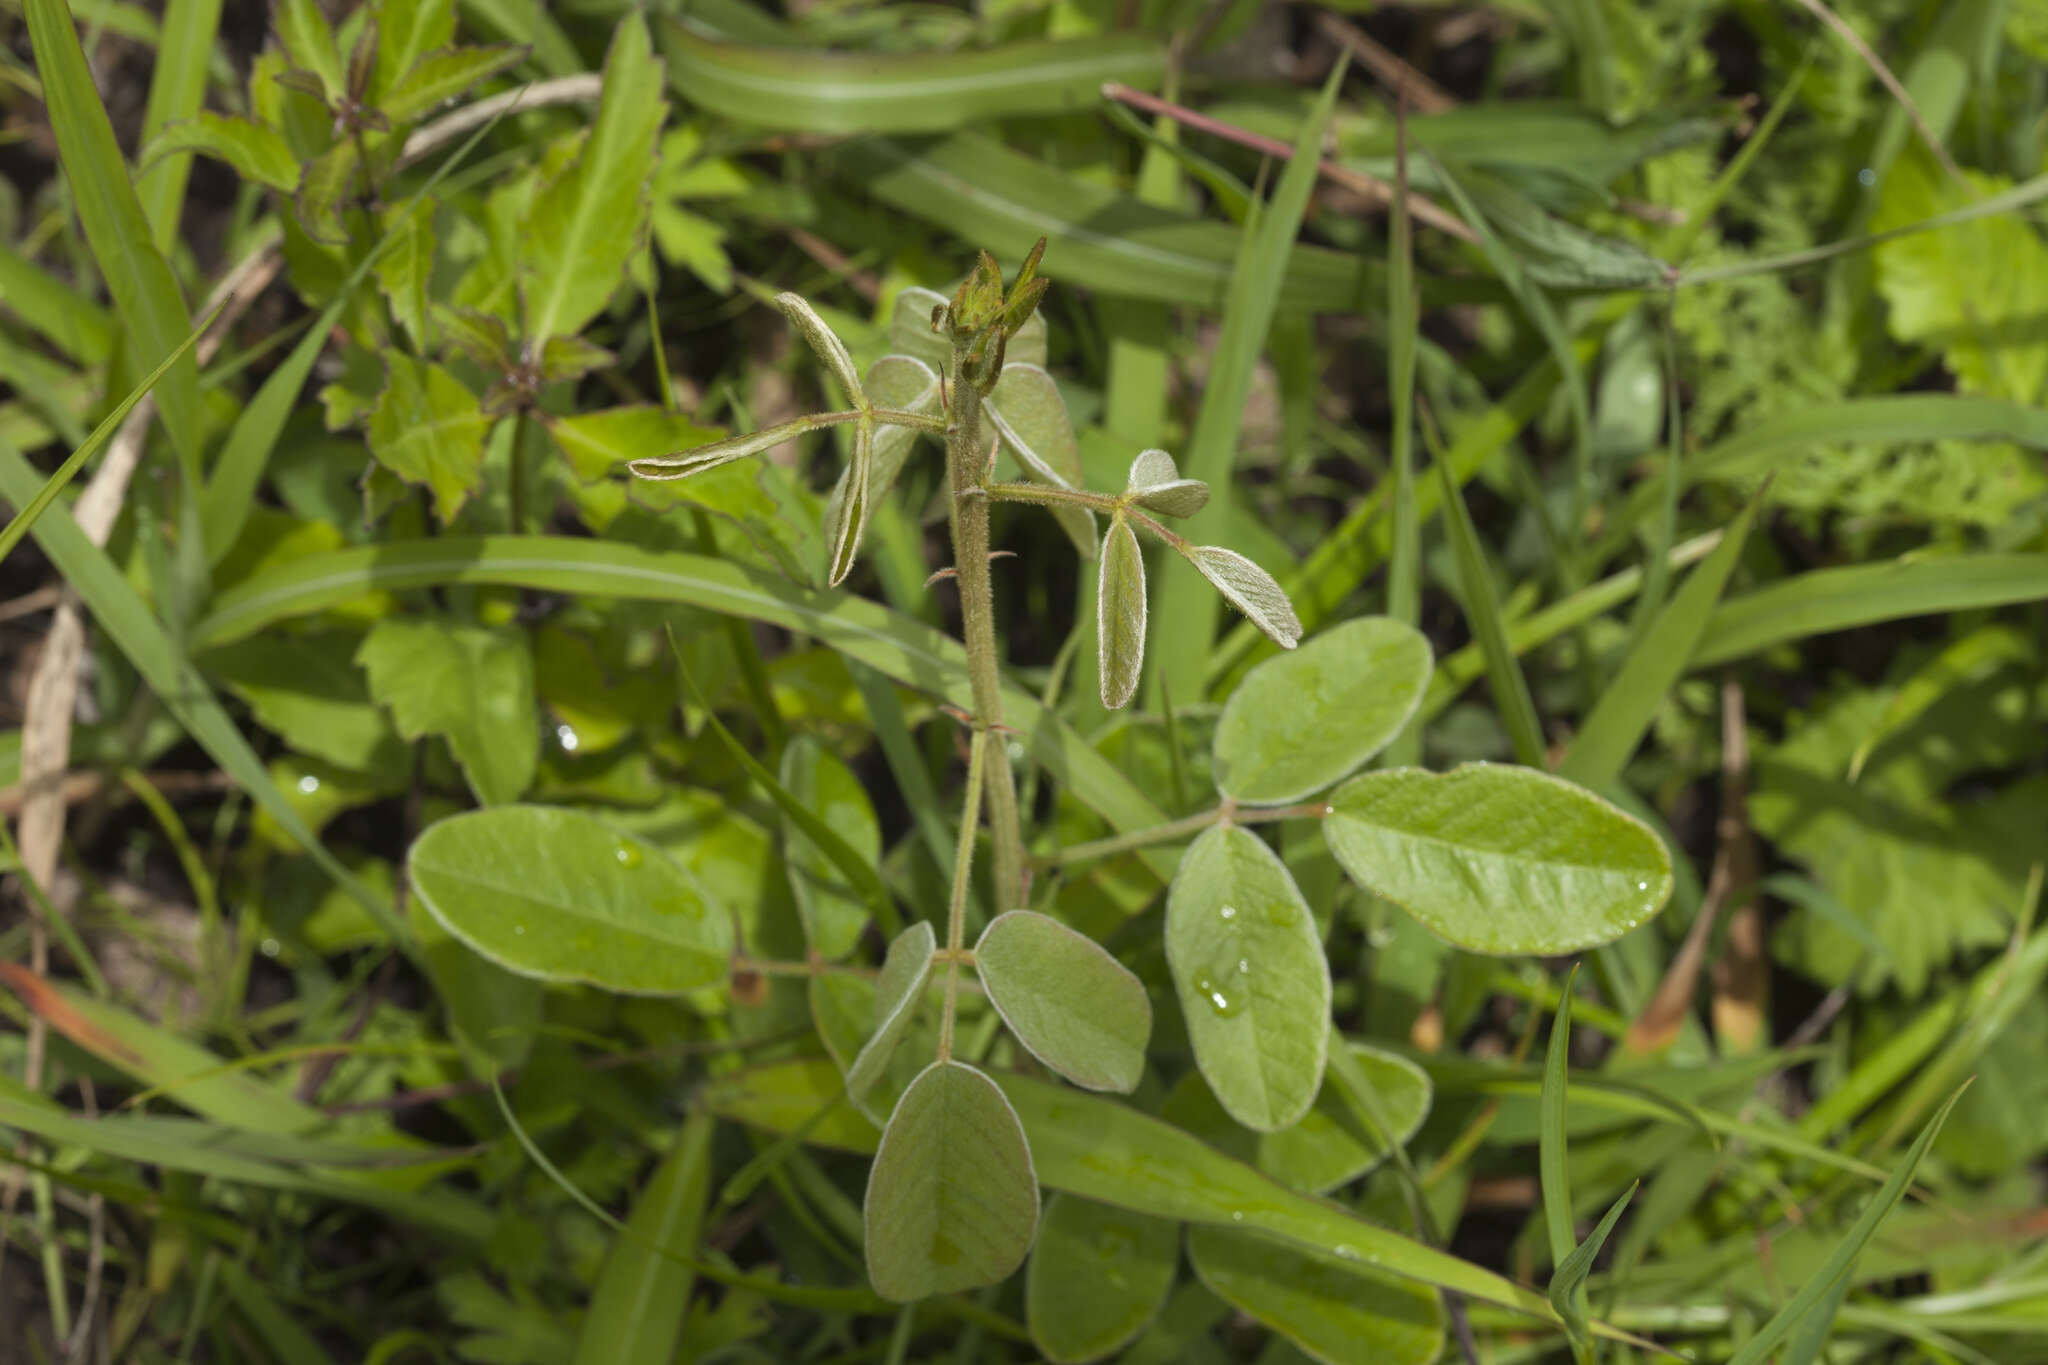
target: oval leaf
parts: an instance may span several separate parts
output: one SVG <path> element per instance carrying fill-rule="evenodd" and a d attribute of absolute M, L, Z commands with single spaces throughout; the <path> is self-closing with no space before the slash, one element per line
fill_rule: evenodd
<path fill-rule="evenodd" d="M 538 806 L 504 806 L 443 819 L 420 836 L 407 857 L 412 890 L 436 920 L 477 952 L 513 972 L 548 980 L 583 982 L 616 992 L 676 995 L 722 982 L 728 974 L 734 938 L 730 914 L 712 900 L 696 878 L 654 845 L 572 810 Z"/>
<path fill-rule="evenodd" d="M 848 1100 L 879 1124 L 882 1117 L 866 1104 L 866 1097 L 886 1070 L 896 1048 L 909 1026 L 930 973 L 936 941 L 931 925 L 923 920 L 909 926 L 892 942 L 876 984 L 874 1032 L 846 1072 Z"/>
<path fill-rule="evenodd" d="M 1135 692 L 1142 667 L 1147 611 L 1144 564 L 1135 533 L 1122 516 L 1116 516 L 1103 545 L 1099 572 L 1098 605 L 1098 642 L 1101 704 L 1115 710 L 1127 704 Z"/>
<path fill-rule="evenodd" d="M 1271 574 L 1242 555 L 1222 547 L 1197 546 L 1184 551 L 1186 558 L 1231 604 L 1239 609 L 1259 630 L 1284 648 L 1294 649 L 1304 630 L 1285 592 Z"/>
<path fill-rule="evenodd" d="M 1332 1080 L 1326 1080 L 1310 1110 L 1295 1125 L 1268 1133 L 1249 1133 L 1232 1122 L 1198 1072 L 1183 1076 L 1160 1111 L 1162 1117 L 1223 1151 L 1247 1161 L 1272 1178 L 1295 1189 L 1318 1195 L 1345 1185 L 1377 1167 L 1388 1154 L 1378 1137 L 1363 1124 Z M 1398 1141 L 1405 1142 L 1417 1132 L 1432 1103 L 1432 1087 L 1427 1073 L 1408 1059 L 1358 1043 L 1349 1043 L 1350 1054 L 1373 1085 L 1380 1109 Z"/>
<path fill-rule="evenodd" d="M 1141 508 L 1168 516 L 1183 517 L 1192 515 L 1206 505 L 1209 495 L 1208 485 L 1199 480 L 1181 478 L 1171 454 L 1161 449 L 1146 449 L 1134 459 L 1128 475 L 1126 491 Z"/>
<path fill-rule="evenodd" d="M 1251 1234 L 1223 1228 L 1198 1226 L 1189 1231 L 1188 1250 L 1201 1281 L 1220 1297 L 1295 1343 L 1311 1356 L 1330 1365 L 1425 1365 L 1437 1359 L 1445 1338 L 1439 1298 L 1419 1285 L 1385 1281 L 1374 1293 L 1364 1293 L 1356 1271 Z"/>
<path fill-rule="evenodd" d="M 1326 1057 L 1331 981 L 1314 919 L 1285 865 L 1258 837 L 1239 827 L 1216 827 L 1204 833 L 1185 853 L 1169 892 L 1165 947 L 1198 1065 L 1226 1111 L 1244 1127 L 1268 1132 L 1294 1124 L 1307 1112 L 1321 1085 Z"/>
<path fill-rule="evenodd" d="M 1032 477 L 1058 488 L 1077 488 L 1085 481 L 1079 447 L 1063 397 L 1051 375 L 1038 365 L 1019 363 L 1013 348 L 1005 352 L 1010 357 L 983 409 L 998 435 Z M 1050 509 L 1084 558 L 1093 558 L 1097 552 L 1094 513 L 1081 507 L 1055 506 Z"/>
<path fill-rule="evenodd" d="M 1000 1282 L 1021 1265 L 1035 1234 L 1038 1216 L 1038 1185 L 1021 1123 L 1003 1092 L 976 1068 L 945 1060 L 926 1069 L 904 1094 L 883 1132 L 871 1171 L 864 1204 L 867 1264 L 874 1289 L 887 1300 L 905 1302 Z"/>
<path fill-rule="evenodd" d="M 838 864 L 792 822 L 784 822 L 788 871 L 809 948 L 827 961 L 839 961 L 851 953 L 870 919 L 866 889 L 850 883 Z M 780 777 L 789 794 L 832 829 L 868 864 L 880 862 L 881 842 L 880 825 L 864 788 L 849 767 L 811 736 L 797 736 L 784 749 Z"/>
<path fill-rule="evenodd" d="M 1132 1341 L 1156 1315 L 1172 1285 L 1179 1257 L 1180 1231 L 1176 1224 L 1069 1195 L 1056 1195 L 1048 1201 L 1026 1275 L 1026 1321 L 1033 1341 L 1054 1365 L 1072 1365 L 1105 1357 Z"/>
<path fill-rule="evenodd" d="M 1553 776 L 1527 768 L 1476 763 L 1439 775 L 1413 768 L 1363 774 L 1335 793 L 1324 831 L 1333 854 L 1357 883 L 1401 905 L 1442 939 L 1468 950 L 1492 954 L 1563 954 L 1612 941 L 1658 912 L 1670 895 L 1674 879 L 1667 849 L 1649 828 L 1591 793 Z"/>
<path fill-rule="evenodd" d="M 1141 1079 L 1151 1026 L 1151 1006 L 1142 982 L 1094 940 L 1045 915 L 1019 910 L 1000 914 L 988 925 L 975 949 L 976 964 L 989 997 L 1018 1041 L 1044 1064 L 1083 1088 L 1130 1093 Z"/>
<path fill-rule="evenodd" d="M 1249 672 L 1230 697 L 1219 720 L 1214 746 L 1216 786 L 1227 797 L 1246 804 L 1279 804 L 1303 800 L 1349 775 L 1400 734 L 1422 699 L 1432 671 L 1431 651 L 1427 640 L 1412 627 L 1388 617 L 1368 617 L 1324 631 L 1293 653 L 1272 657 Z"/>

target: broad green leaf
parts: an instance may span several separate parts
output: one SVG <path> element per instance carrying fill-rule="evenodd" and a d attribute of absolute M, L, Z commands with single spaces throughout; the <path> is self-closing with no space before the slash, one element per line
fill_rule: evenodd
<path fill-rule="evenodd" d="M 474 1076 L 485 1081 L 526 1064 L 543 1023 L 544 984 L 530 976 L 518 974 L 477 953 L 430 915 L 416 916 L 411 926 L 419 944 L 419 954 L 446 1017 L 447 1027 Z"/>
<path fill-rule="evenodd" d="M 490 421 L 473 393 L 445 368 L 393 351 L 388 354 L 389 378 L 368 420 L 368 445 L 379 462 L 406 481 L 427 486 L 434 496 L 437 511 L 444 524 L 452 519 L 479 478 Z"/>
<path fill-rule="evenodd" d="M 1135 534 L 1123 515 L 1115 516 L 1101 550 L 1097 601 L 1100 690 L 1102 706 L 1112 710 L 1125 706 L 1135 693 L 1142 668 L 1146 628 L 1147 604 L 1144 562 Z"/>
<path fill-rule="evenodd" d="M 734 932 L 728 910 L 714 902 L 696 878 L 655 845 L 574 810 L 538 806 L 506 806 L 449 817 L 427 828 L 408 853 L 407 865 L 414 894 L 446 929 L 485 957 L 513 972 L 552 981 L 582 982 L 620 993 L 674 995 L 725 982 L 730 968 Z"/>
<path fill-rule="evenodd" d="M 551 383 L 579 379 L 592 372 L 617 363 L 617 357 L 610 351 L 579 336 L 558 335 L 548 339 L 540 349 L 540 371 L 543 381 Z"/>
<path fill-rule="evenodd" d="M 828 961 L 839 961 L 851 953 L 871 918 L 864 888 L 849 884 L 833 860 L 793 823 L 784 830 L 788 875 L 801 913 L 810 950 Z M 879 822 L 863 785 L 848 766 L 812 736 L 794 737 L 783 752 L 780 777 L 786 789 L 870 863 L 880 862 L 882 841 Z"/>
<path fill-rule="evenodd" d="M 301 751 L 354 771 L 404 769 L 409 755 L 352 661 L 361 637 L 330 631 L 311 634 L 257 636 L 208 652 L 201 660 L 207 670 L 251 706 L 258 721 Z"/>
<path fill-rule="evenodd" d="M 1256 835 L 1240 827 L 1221 826 L 1208 830 L 1187 849 L 1169 890 L 1165 935 L 1166 953 L 1200 1070 L 1226 1111 L 1244 1127 L 1268 1133 L 1297 1123 L 1310 1108 L 1323 1081 L 1332 984 L 1315 921 L 1285 865 Z"/>
<path fill-rule="evenodd" d="M 707 1211 L 716 1119 L 696 1111 L 683 1120 L 673 1147 L 639 1195 L 597 1278 L 572 1365 L 668 1365 L 675 1359 L 695 1275 L 689 1261 L 695 1258 Z"/>
<path fill-rule="evenodd" d="M 427 53 L 400 78 L 376 105 L 392 124 L 408 123 L 428 113 L 483 80 L 519 64 L 530 54 L 524 46 L 491 45 L 472 47 L 450 47 Z"/>
<path fill-rule="evenodd" d="M 1041 1180 L 1049 1187 L 1169 1221 L 1212 1224 L 1262 1233 L 1308 1252 L 1349 1265 L 1360 1282 L 1376 1290 L 1385 1274 L 1436 1285 L 1558 1325 L 1545 1296 L 1452 1255 L 1394 1232 L 1328 1201 L 1286 1188 L 1178 1128 L 1109 1098 L 1058 1084 L 1013 1075 L 1000 1078 L 1003 1089 L 1024 1124 Z M 810 1118 L 842 1085 L 837 1070 L 825 1059 L 805 1059 L 760 1067 L 714 1079 L 701 1094 L 710 1111 L 777 1132 L 789 1132 Z M 857 1152 L 874 1151 L 875 1129 L 827 1122 L 810 1131 L 808 1140 Z"/>
<path fill-rule="evenodd" d="M 1038 1185 L 1023 1127 L 1005 1094 L 986 1076 L 966 1064 L 934 1062 L 903 1095 L 882 1134 L 870 1175 L 864 1206 L 867 1266 L 874 1289 L 886 1299 L 902 1303 L 1000 1282 L 1021 1265 L 1035 1235 L 1039 1211 Z"/>
<path fill-rule="evenodd" d="M 395 83 L 431 52 L 454 45 L 456 28 L 454 0 L 382 0 L 378 7 L 379 40 L 375 67 L 364 95 L 371 107 L 381 107 L 379 100 Z"/>
<path fill-rule="evenodd" d="M 986 49 L 907 53 L 872 52 L 844 53 L 740 45 L 716 41 L 675 20 L 664 21 L 660 32 L 677 93 L 705 110 L 748 124 L 823 133 L 942 132 L 1003 116 L 1063 113 L 1093 106 L 1105 81 L 1151 88 L 1164 76 L 1166 53 L 1159 39 L 1132 35 L 1097 36 L 1083 40 L 1013 42 Z"/>
<path fill-rule="evenodd" d="M 1134 459 L 1128 475 L 1126 489 L 1138 506 L 1146 510 L 1177 518 L 1190 516 L 1200 511 L 1209 499 L 1208 486 L 1199 480 L 1181 478 L 1171 454 L 1161 449 L 1147 449 Z"/>
<path fill-rule="evenodd" d="M 524 633 L 514 628 L 495 629 L 429 617 L 402 617 L 380 621 L 363 641 L 355 660 L 367 672 L 371 694 L 391 711 L 400 733 L 411 741 L 432 734 L 446 736 L 473 790 L 485 805 L 514 802 L 532 781 L 539 755 L 539 733 L 530 649 Z"/>
<path fill-rule="evenodd" d="M 868 1093 L 879 1080 L 908 1029 L 932 971 L 935 936 L 929 922 L 920 920 L 907 927 L 891 944 L 875 988 L 873 1032 L 846 1071 L 846 1090 L 849 1101 L 878 1123 L 882 1121 L 866 1104 Z"/>
<path fill-rule="evenodd" d="M 185 303 L 169 264 L 157 249 L 64 0 L 27 0 L 23 7 L 49 121 L 73 204 L 124 330 L 126 351 L 137 368 L 150 368 L 173 354 L 192 329 Z M 200 449 L 200 415 L 196 365 L 188 356 L 173 363 L 155 390 L 166 428 L 189 480 L 196 482 Z"/>
<path fill-rule="evenodd" d="M 973 704 L 964 650 L 945 633 L 856 596 L 814 591 L 776 575 L 727 560 L 572 537 L 530 535 L 517 537 L 457 537 L 364 546 L 296 558 L 243 581 L 226 583 L 192 633 L 195 647 L 228 642 L 301 616 L 354 603 L 378 592 L 464 584 L 496 584 L 589 598 L 639 600 L 684 604 L 794 630 L 822 641 L 907 686 L 962 707 Z M 1167 819 L 1143 790 L 1026 690 L 1006 689 L 1003 708 L 1032 758 L 1051 778 L 1120 831 L 1151 829 Z M 1171 853 L 1155 853 L 1144 861 L 1163 874 L 1175 865 Z M 31 495 L 37 485 L 23 463 L 18 467 Z"/>
<path fill-rule="evenodd" d="M 1328 1192 L 1353 1181 L 1379 1165 L 1389 1154 L 1377 1136 L 1367 1128 L 1328 1076 L 1312 1107 L 1293 1126 L 1255 1134 L 1232 1121 L 1198 1071 L 1191 1072 L 1174 1088 L 1161 1110 L 1161 1117 L 1228 1154 L 1249 1162 L 1278 1182 L 1314 1195 Z M 1354 1041 L 1348 1045 L 1352 1058 L 1373 1086 L 1380 1107 L 1397 1142 L 1412 1138 L 1429 1112 L 1433 1093 L 1427 1073 L 1405 1058 Z"/>
<path fill-rule="evenodd" d="M 991 1001 L 1020 1043 L 1043 1063 L 1073 1083 L 1089 1089 L 1130 1093 L 1142 1078 L 1153 1013 L 1143 983 L 1094 940 L 1045 915 L 1017 909 L 991 920 L 975 948 L 976 965 Z"/>
<path fill-rule="evenodd" d="M 1355 1271 L 1255 1235 L 1219 1227 L 1194 1227 L 1188 1236 L 1189 1257 L 1202 1281 L 1220 1297 L 1295 1343 L 1315 1359 L 1333 1365 L 1427 1365 L 1437 1359 L 1444 1343 L 1444 1327 L 1439 1298 L 1418 1285 L 1382 1282 L 1367 1290 Z"/>
<path fill-rule="evenodd" d="M 1000 439 L 1033 478 L 1059 488 L 1080 488 L 1085 481 L 1079 447 L 1064 400 L 1053 377 L 1038 365 L 1019 363 L 1012 357 L 985 401 L 984 412 Z M 1097 554 L 1095 515 L 1086 508 L 1061 506 L 1050 509 L 1085 560 Z"/>
<path fill-rule="evenodd" d="M 1292 141 L 1292 152 L 1268 202 L 1246 224 L 1235 250 L 1221 326 L 1186 455 L 1185 476 L 1218 488 L 1229 489 L 1241 442 L 1239 438 L 1256 366 L 1267 342 L 1311 193 L 1318 182 L 1322 140 L 1330 124 L 1347 63 L 1337 63 Z M 1160 638 L 1151 696 L 1200 697 L 1218 618 L 1214 602 L 1186 566 L 1170 560 L 1161 566 L 1159 593 Z M 1291 647 L 1303 632 L 1290 603 L 1272 578 L 1240 555 L 1206 546 L 1186 555 L 1194 570 L 1276 642 Z M 1231 541 L 1231 498 L 1213 501 L 1189 519 L 1190 539 Z"/>
<path fill-rule="evenodd" d="M 1238 552 L 1215 546 L 1194 546 L 1184 552 L 1184 556 L 1210 585 L 1272 641 L 1286 649 L 1294 649 L 1303 634 L 1303 627 L 1286 594 L 1271 574 Z"/>
<path fill-rule="evenodd" d="M 1366 773 L 1334 792 L 1324 830 L 1332 852 L 1358 885 L 1399 904 L 1445 941 L 1481 953 L 1558 955 L 1609 942 L 1656 914 L 1670 897 L 1674 875 L 1667 850 L 1647 827 L 1587 791 L 1547 774 L 1520 767 L 1473 763 L 1440 775 L 1413 768 Z"/>
<path fill-rule="evenodd" d="M 1380 750 L 1407 724 L 1428 685 L 1432 664 L 1429 643 L 1416 629 L 1386 617 L 1367 617 L 1326 630 L 1293 652 L 1266 660 L 1245 676 L 1224 706 L 1214 740 L 1216 784 L 1225 797 L 1246 804 L 1277 804 L 1302 800 L 1348 776 Z"/>
<path fill-rule="evenodd" d="M 576 159 L 536 194 L 521 237 L 527 342 L 534 345 L 554 335 L 577 332 L 606 305 L 644 241 L 649 215 L 649 186 L 656 167 L 656 140 L 668 106 L 661 93 L 662 63 L 652 56 L 644 19 L 636 12 L 621 20 L 606 58 L 602 99 L 594 123 Z"/>
<path fill-rule="evenodd" d="M 164 157 L 179 153 L 197 153 L 224 161 L 246 180 L 266 186 L 289 196 L 298 190 L 302 166 L 281 135 L 269 127 L 245 118 L 202 111 L 194 118 L 169 124 L 149 143 L 137 161 L 146 169 Z"/>
<path fill-rule="evenodd" d="M 1616 781 L 1672 688 L 1687 668 L 1741 553 L 1762 500 L 1754 498 L 1729 526 L 1718 548 L 1692 572 L 1644 633 L 1583 724 L 1556 770 L 1560 776 L 1598 789 Z"/>
<path fill-rule="evenodd" d="M 1054 1365 L 1074 1365 L 1107 1357 L 1132 1341 L 1158 1313 L 1172 1286 L 1179 1257 L 1180 1231 L 1176 1224 L 1069 1195 L 1057 1194 L 1047 1201 L 1026 1275 L 1026 1320 L 1033 1342 Z"/>
<path fill-rule="evenodd" d="M 684 416 L 654 404 L 636 404 L 544 420 L 551 435 L 569 461 L 578 479 L 589 483 L 616 473 L 631 461 L 648 458 L 658 453 L 696 447 L 718 436 L 716 428 L 704 428 Z"/>

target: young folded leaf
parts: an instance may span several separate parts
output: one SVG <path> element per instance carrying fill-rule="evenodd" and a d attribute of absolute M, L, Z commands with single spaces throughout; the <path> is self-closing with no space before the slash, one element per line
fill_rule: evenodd
<path fill-rule="evenodd" d="M 1004 1093 L 984 1073 L 962 1063 L 941 1060 L 924 1071 L 906 1091 L 884 1129 L 870 1173 L 863 1212 L 868 1273 L 876 1292 L 895 1303 L 1001 1282 L 1021 1265 L 1036 1233 L 1039 1209 L 1038 1183 L 1022 1123 Z"/>
<path fill-rule="evenodd" d="M 1070 1081 L 1087 1089 L 1130 1093 L 1141 1079 L 1152 1020 L 1149 1000 L 1141 981 L 1092 939 L 1047 916 L 1018 909 L 998 916 L 989 924 L 976 947 L 976 965 L 990 999 L 1018 1041 L 1038 1059 Z"/>
<path fill-rule="evenodd" d="M 931 969 L 936 940 L 930 923 L 921 920 L 905 929 L 891 944 L 877 982 L 875 1031 L 845 1074 L 848 1100 L 879 1125 L 885 1120 L 865 1103 L 867 1094 L 882 1075 L 897 1044 L 908 1029 Z"/>
<path fill-rule="evenodd" d="M 1141 669 L 1145 638 L 1147 608 L 1144 564 L 1136 535 L 1122 515 L 1115 516 L 1101 552 L 1098 597 L 1098 640 L 1101 701 L 1106 708 L 1117 709 L 1127 704 L 1135 693 Z"/>
<path fill-rule="evenodd" d="M 1134 459 L 1127 482 L 1126 493 L 1130 500 L 1145 510 L 1176 518 L 1190 516 L 1205 506 L 1209 496 L 1208 486 L 1203 481 L 1181 478 L 1171 454 L 1159 449 L 1147 449 Z"/>
<path fill-rule="evenodd" d="M 863 412 L 855 427 L 854 449 L 842 492 L 832 502 L 827 526 L 829 547 L 828 580 L 833 587 L 841 584 L 853 567 L 870 513 L 873 487 L 873 450 L 876 426 L 871 416 Z"/>
<path fill-rule="evenodd" d="M 671 454 L 628 461 L 628 467 L 637 477 L 657 481 L 682 479 L 765 451 L 813 428 L 809 419 L 800 419 Z"/>
<path fill-rule="evenodd" d="M 865 408 L 868 404 L 850 354 L 844 344 L 804 298 L 790 291 L 775 295 L 773 303 L 803 334 L 814 352 L 843 388 L 852 406 Z"/>
<path fill-rule="evenodd" d="M 1304 629 L 1284 591 L 1269 573 L 1238 553 L 1216 546 L 1196 546 L 1184 551 L 1185 556 L 1222 595 L 1248 617 L 1256 627 L 1283 648 L 1293 649 L 1300 639 Z"/>

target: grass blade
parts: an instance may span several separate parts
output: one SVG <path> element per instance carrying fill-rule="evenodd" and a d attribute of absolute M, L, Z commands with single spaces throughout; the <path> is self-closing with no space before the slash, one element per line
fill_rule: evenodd
<path fill-rule="evenodd" d="M 1904 1194 L 1918 1166 L 1964 1091 L 1958 1089 L 1943 1105 L 1921 1133 L 1882 1188 L 1870 1200 L 1840 1244 L 1817 1273 L 1810 1276 L 1804 1286 L 1730 1360 L 1728 1365 L 1764 1365 L 1777 1345 L 1796 1330 L 1805 1328 L 1815 1313 L 1833 1312 L 1839 1301 L 1836 1282 L 1846 1280 L 1864 1246 Z"/>
<path fill-rule="evenodd" d="M 169 124 L 196 117 L 202 106 L 210 73 L 209 58 L 218 29 L 224 0 L 169 0 L 164 11 L 139 146 L 145 146 Z M 159 251 L 170 251 L 176 239 L 193 154 L 181 153 L 168 156 L 142 176 L 136 190 L 143 214 L 153 229 L 153 239 Z"/>
<path fill-rule="evenodd" d="M 683 1257 L 694 1255 L 707 1204 L 715 1119 L 700 1111 L 685 1119 L 671 1152 L 647 1184 L 612 1249 L 595 1286 L 574 1359 L 576 1365 L 666 1365 L 674 1358 L 694 1279 L 692 1267 Z"/>
<path fill-rule="evenodd" d="M 1484 659 L 1495 705 L 1507 730 L 1518 762 L 1534 767 L 1544 766 L 1546 759 L 1541 726 L 1530 691 L 1506 632 L 1492 571 L 1459 488 L 1448 467 L 1438 459 L 1436 473 L 1469 627 Z"/>
<path fill-rule="evenodd" d="M 1761 491 L 1730 525 L 1713 554 L 1695 570 L 1634 647 L 1578 733 L 1557 769 L 1559 775 L 1598 790 L 1617 779 L 1671 688 L 1690 666 L 1717 603 L 1740 555 L 1764 496 Z"/>
<path fill-rule="evenodd" d="M 1228 495 L 1247 394 L 1278 304 L 1281 287 L 1319 169 L 1319 149 L 1333 112 L 1347 63 L 1339 61 L 1300 132 L 1270 202 L 1247 222 L 1231 277 L 1230 294 L 1183 470 L 1184 477 L 1208 483 L 1219 495 L 1187 521 L 1183 534 L 1193 542 L 1228 545 L 1232 498 Z M 1192 566 L 1171 558 L 1160 565 L 1153 634 L 1157 644 L 1147 695 L 1156 706 L 1164 690 L 1185 698 L 1200 695 L 1220 608 L 1209 586 Z"/>

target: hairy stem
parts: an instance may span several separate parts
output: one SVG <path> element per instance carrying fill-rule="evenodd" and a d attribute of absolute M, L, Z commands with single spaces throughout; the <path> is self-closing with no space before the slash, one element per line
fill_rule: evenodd
<path fill-rule="evenodd" d="M 990 736 L 985 730 L 977 729 L 971 739 L 968 773 L 948 909 L 946 948 L 937 956 L 946 966 L 947 978 L 937 1054 L 939 1061 L 951 1060 L 961 961 L 964 957 L 965 904 L 972 871 L 973 855 L 982 804 L 983 775 Z"/>
<path fill-rule="evenodd" d="M 972 378 L 961 374 L 960 354 L 956 351 L 947 434 L 950 520 L 977 739 L 997 729 L 1003 720 L 989 563 L 989 515 L 986 488 L 987 452 L 982 443 L 981 394 Z M 993 844 L 993 913 L 1023 906 L 1023 842 L 1008 747 L 998 732 L 986 770 L 988 814 Z"/>

